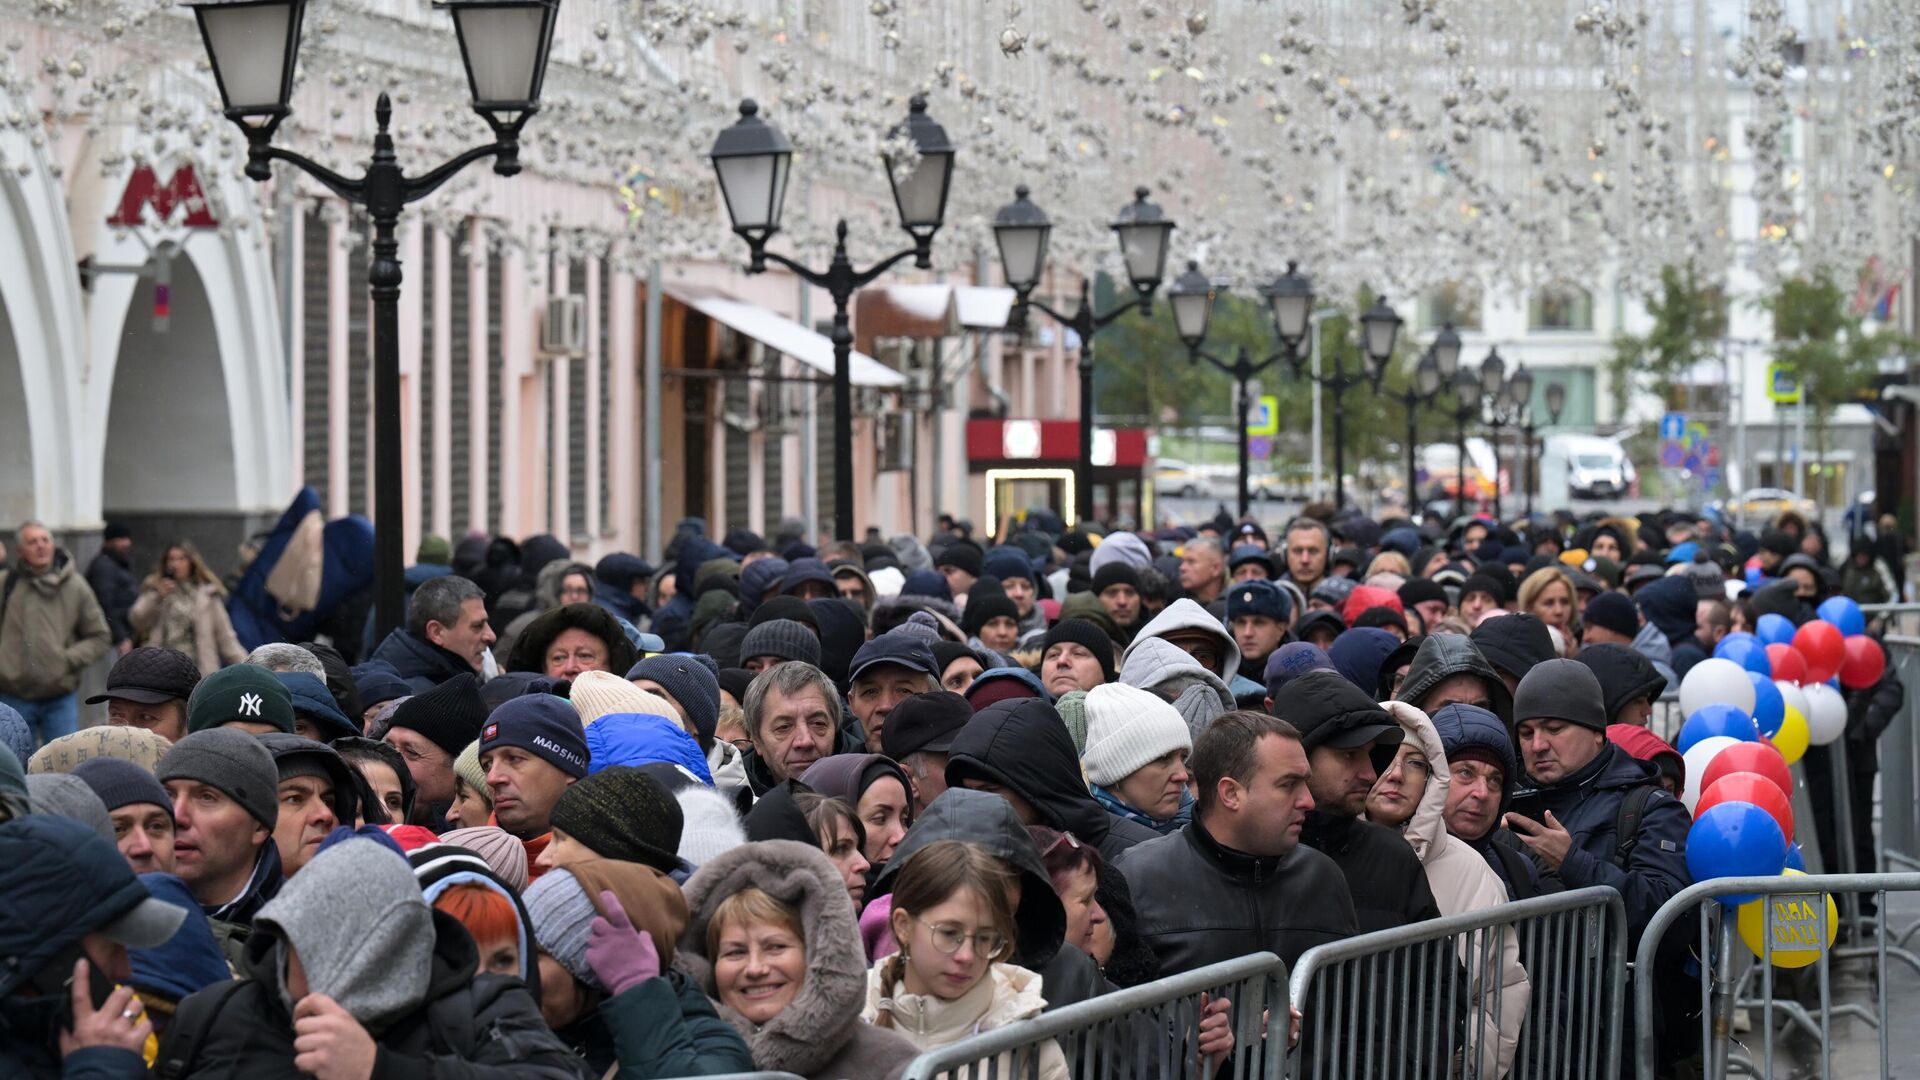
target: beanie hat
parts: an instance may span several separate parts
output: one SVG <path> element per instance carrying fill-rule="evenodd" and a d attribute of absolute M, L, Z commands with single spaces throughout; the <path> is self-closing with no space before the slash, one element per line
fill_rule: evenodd
<path fill-rule="evenodd" d="M 155 776 L 162 784 L 175 779 L 191 780 L 213 787 L 238 803 L 269 830 L 277 823 L 278 770 L 270 751 L 255 737 L 237 729 L 211 728 L 189 734 L 173 746 L 157 767 Z"/>
<path fill-rule="evenodd" d="M 1092 590 L 1096 596 L 1115 585 L 1125 585 L 1137 591 L 1141 588 L 1138 569 L 1129 563 L 1121 561 L 1108 561 L 1092 575 Z"/>
<path fill-rule="evenodd" d="M 1084 705 L 1087 727 L 1083 762 L 1089 781 L 1107 787 L 1118 784 L 1139 769 L 1174 750 L 1192 750 L 1191 734 L 1185 721 L 1171 704 L 1149 691 L 1124 684 L 1110 683 L 1088 690 Z"/>
<path fill-rule="evenodd" d="M 555 804 L 551 816 L 552 825 L 603 858 L 641 863 L 670 874 L 681 866 L 677 853 L 684 822 L 681 807 L 672 794 L 656 780 L 631 766 L 614 766 L 598 771 L 566 789 Z"/>
<path fill-rule="evenodd" d="M 782 661 L 800 661 L 816 667 L 820 666 L 821 654 L 819 638 L 806 625 L 792 619 L 774 619 L 752 627 L 743 640 L 740 652 L 743 661 L 770 656 Z"/>
<path fill-rule="evenodd" d="M 1055 709 L 1060 715 L 1076 748 L 1076 752 L 1084 753 L 1088 735 L 1088 723 L 1085 707 L 1087 691 L 1075 690 L 1062 695 L 1055 703 Z"/>
<path fill-rule="evenodd" d="M 413 694 L 412 688 L 392 669 L 380 663 L 368 663 L 353 670 L 354 689 L 364 710 Z"/>
<path fill-rule="evenodd" d="M 1377 607 L 1386 607 L 1398 614 L 1403 611 L 1402 603 L 1396 592 L 1375 586 L 1363 585 L 1354 589 L 1341 604 L 1341 615 L 1351 627 L 1362 612 Z"/>
<path fill-rule="evenodd" d="M 1398 589 L 1398 595 L 1404 608 L 1411 608 L 1420 603 L 1431 601 L 1437 601 L 1450 606 L 1444 587 L 1437 582 L 1422 578 L 1416 578 L 1405 583 Z"/>
<path fill-rule="evenodd" d="M 242 663 L 226 667 L 203 679 L 194 688 L 187 707 L 188 731 L 198 732 L 236 721 L 269 724 L 281 731 L 292 733 L 294 729 L 292 697 L 286 687 L 273 672 L 253 664 Z"/>
<path fill-rule="evenodd" d="M 688 922 L 687 904 L 678 886 L 664 874 L 645 865 L 602 859 L 591 859 L 556 869 L 541 876 L 525 891 L 524 898 L 539 946 L 579 981 L 596 989 L 605 989 L 587 962 L 586 951 L 594 916 L 603 913 L 600 892 L 611 890 L 636 929 L 645 930 L 653 937 L 663 973 L 671 966 L 673 950 Z"/>
<path fill-rule="evenodd" d="M 736 705 L 744 703 L 747 692 L 756 674 L 743 668 L 723 668 L 718 674 L 718 682 L 724 692 L 733 697 Z"/>
<path fill-rule="evenodd" d="M 405 728 L 419 733 L 451 755 L 456 755 L 477 736 L 488 715 L 487 705 L 480 693 L 478 676 L 469 672 L 463 672 L 428 691 L 410 696 L 397 707 L 389 728 Z"/>
<path fill-rule="evenodd" d="M 53 739 L 22 761 L 29 773 L 71 773 L 83 762 L 98 758 L 111 758 L 129 761 L 151 772 L 173 746 L 165 737 L 144 729 L 127 726 L 102 724 Z"/>
<path fill-rule="evenodd" d="M 1082 646 L 1091 653 L 1101 666 L 1103 683 L 1112 683 L 1115 677 L 1115 670 L 1112 639 L 1095 624 L 1085 619 L 1068 618 L 1054 625 L 1043 638 L 1042 657 L 1057 643 L 1072 643 Z"/>
<path fill-rule="evenodd" d="M 1330 656 L 1324 649 L 1304 641 L 1283 643 L 1268 659 L 1263 673 L 1269 698 L 1277 702 L 1282 700 L 1282 689 L 1289 682 L 1310 671 L 1338 671 Z"/>
<path fill-rule="evenodd" d="M 962 618 L 962 630 L 969 635 L 976 637 L 985 624 L 995 618 L 1005 617 L 1017 622 L 1019 618 L 1017 606 L 994 579 L 983 579 L 969 592 Z"/>
<path fill-rule="evenodd" d="M 628 680 L 644 679 L 657 683 L 669 693 L 685 714 L 684 718 L 693 728 L 703 743 L 712 740 L 717 726 L 720 703 L 720 690 L 715 666 L 709 658 L 680 654 L 666 654 L 644 658 L 625 673 Z"/>
<path fill-rule="evenodd" d="M 477 792 L 491 804 L 491 792 L 485 780 L 485 770 L 480 767 L 478 759 L 479 753 L 479 742 L 475 740 L 462 749 L 454 761 L 454 771 L 470 790 Z"/>
<path fill-rule="evenodd" d="M 101 799 L 84 780 L 69 774 L 43 773 L 28 776 L 26 780 L 31 814 L 64 817 L 82 824 L 110 843 L 116 842 L 115 828 Z"/>
<path fill-rule="evenodd" d="M 70 774 L 86 783 L 100 799 L 109 812 L 132 804 L 150 804 L 171 809 L 172 801 L 165 789 L 148 770 L 132 762 L 111 758 L 92 758 L 77 767 Z"/>
<path fill-rule="evenodd" d="M 480 732 L 479 751 L 483 755 L 501 747 L 523 749 L 577 780 L 587 775 L 589 755 L 580 716 L 568 701 L 554 696 L 535 694 L 512 699 L 496 709 Z"/>
<path fill-rule="evenodd" d="M 1462 601 L 1472 593 L 1483 592 L 1493 596 L 1497 604 L 1504 605 L 1510 598 L 1504 584 L 1497 578 L 1490 574 L 1477 572 L 1466 577 L 1460 586 L 1459 595 Z"/>
<path fill-rule="evenodd" d="M 982 576 L 984 566 L 983 553 L 976 545 L 966 542 L 954 542 L 945 546 L 934 559 L 934 568 L 939 569 L 950 566 L 963 571 L 977 578 Z"/>
<path fill-rule="evenodd" d="M 1546 626 L 1537 616 L 1524 613 L 1512 613 L 1483 621 L 1470 633 L 1470 640 L 1497 671 L 1521 679 L 1536 665 L 1554 657 L 1554 647 Z"/>
<path fill-rule="evenodd" d="M 583 673 L 573 681 L 568 697 L 579 716 L 583 727 L 591 725 L 605 716 L 624 713 L 643 713 L 671 717 L 675 715 L 669 703 L 657 696 L 639 688 L 626 679 L 607 671 L 591 671 Z"/>
<path fill-rule="evenodd" d="M 1535 665 L 1520 681 L 1514 693 L 1514 721 L 1516 725 L 1527 721 L 1551 719 L 1567 721 L 1603 733 L 1610 722 L 1605 710 L 1603 690 L 1592 669 L 1576 660 L 1566 659 L 1550 659 Z"/>
<path fill-rule="evenodd" d="M 1343 605 L 1358 585 L 1354 580 L 1345 577 L 1329 576 L 1322 579 L 1314 585 L 1309 599 L 1329 604 L 1337 609 Z"/>
<path fill-rule="evenodd" d="M 1016 577 L 1023 577 L 1032 582 L 1034 578 L 1032 563 L 1025 553 L 1019 549 L 1002 547 L 985 558 L 983 566 L 984 572 L 981 577 L 998 581 Z"/>
<path fill-rule="evenodd" d="M 497 826 L 479 826 L 450 830 L 440 835 L 439 842 L 465 848 L 480 856 L 490 869 L 517 892 L 524 892 L 528 884 L 528 869 L 526 844 Z"/>
<path fill-rule="evenodd" d="M 775 596 L 768 599 L 756 608 L 748 623 L 750 629 L 777 619 L 788 619 L 799 622 L 816 631 L 820 628 L 808 601 L 789 596 Z M 750 654 L 742 653 L 743 658 Z"/>
<path fill-rule="evenodd" d="M 446 566 L 451 563 L 453 551 L 451 543 L 447 538 L 434 534 L 426 534 L 420 539 L 416 552 L 416 563 Z"/>
<path fill-rule="evenodd" d="M 1635 637 L 1639 630 L 1638 616 L 1632 600 L 1622 593 L 1602 592 L 1589 601 L 1582 614 L 1583 623 L 1602 627 L 1629 639 Z"/>

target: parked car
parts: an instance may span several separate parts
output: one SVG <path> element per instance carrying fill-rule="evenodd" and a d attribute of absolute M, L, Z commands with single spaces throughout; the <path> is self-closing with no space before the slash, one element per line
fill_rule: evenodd
<path fill-rule="evenodd" d="M 1163 497 L 1203 498 L 1211 494 L 1211 485 L 1208 477 L 1202 474 L 1194 465 L 1180 460 L 1163 458 L 1156 460 L 1154 486 L 1156 494 Z"/>
<path fill-rule="evenodd" d="M 1746 491 L 1736 500 L 1730 501 L 1725 508 L 1726 512 L 1736 515 L 1746 522 L 1757 523 L 1769 522 L 1783 512 L 1791 510 L 1811 519 L 1816 513 L 1816 506 L 1813 500 L 1795 496 L 1790 490 L 1778 488 L 1754 488 Z"/>

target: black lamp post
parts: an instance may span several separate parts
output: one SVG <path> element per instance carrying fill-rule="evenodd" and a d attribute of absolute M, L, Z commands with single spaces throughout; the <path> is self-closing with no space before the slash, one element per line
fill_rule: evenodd
<path fill-rule="evenodd" d="M 1418 492 L 1418 412 L 1420 408 L 1430 405 L 1452 379 L 1458 365 L 1458 342 L 1456 334 L 1450 351 L 1442 348 L 1438 340 L 1423 353 L 1408 384 L 1399 394 L 1406 416 L 1406 479 L 1409 514 L 1419 512 L 1420 502 Z"/>
<path fill-rule="evenodd" d="M 1456 484 L 1455 517 L 1463 517 L 1466 512 L 1467 458 L 1466 453 L 1466 425 L 1470 419 L 1477 419 L 1480 413 L 1481 387 L 1480 377 L 1472 369 L 1460 367 L 1451 383 L 1455 400 L 1454 417 L 1456 428 Z"/>
<path fill-rule="evenodd" d="M 1044 273 L 1051 222 L 1043 210 L 1029 200 L 1029 189 L 1023 185 L 1016 188 L 1016 200 L 998 210 L 993 226 L 1006 282 L 1016 293 L 1016 301 L 1008 320 L 1009 329 L 1023 330 L 1030 308 L 1036 308 L 1075 333 L 1079 341 L 1079 433 L 1076 473 L 1076 517 L 1084 522 L 1093 518 L 1092 450 L 1094 426 L 1094 335 L 1136 306 L 1143 315 L 1151 315 L 1152 296 L 1163 279 L 1169 238 L 1176 225 L 1156 204 L 1148 201 L 1149 189 L 1137 187 L 1134 201 L 1121 209 L 1112 224 L 1135 296 L 1110 311 L 1095 315 L 1089 299 L 1088 278 L 1083 276 L 1078 306 L 1070 316 L 1030 297 Z"/>
<path fill-rule="evenodd" d="M 1529 404 L 1524 410 L 1523 432 L 1525 440 L 1526 466 L 1525 472 L 1526 478 L 1525 511 L 1529 518 L 1533 512 L 1533 499 L 1537 478 L 1538 447 L 1534 414 Z M 1547 384 L 1545 391 L 1546 404 L 1549 416 L 1549 426 L 1557 426 L 1565 404 L 1565 386 L 1558 382 Z"/>
<path fill-rule="evenodd" d="M 830 294 L 835 305 L 831 339 L 834 353 L 834 534 L 837 539 L 854 538 L 851 361 L 852 341 L 849 307 L 853 294 L 910 255 L 918 269 L 931 269 L 931 239 L 943 223 L 956 151 L 942 127 L 927 115 L 924 97 L 911 98 L 909 116 L 891 135 L 910 138 L 918 155 L 910 166 L 882 154 L 902 226 L 913 239 L 913 246 L 892 254 L 864 270 L 854 269 L 846 248 L 847 225 L 843 218 L 836 226 L 836 243 L 828 269 L 819 272 L 765 247 L 768 240 L 778 232 L 793 150 L 785 135 L 758 116 L 758 104 L 748 98 L 739 104 L 740 119 L 719 134 L 710 153 L 734 232 L 749 244 L 748 274 L 764 272 L 769 259 Z"/>
<path fill-rule="evenodd" d="M 1237 512 L 1243 519 L 1250 511 L 1249 485 L 1250 454 L 1247 430 L 1250 407 L 1249 381 L 1282 359 L 1294 364 L 1307 333 L 1308 319 L 1314 298 L 1310 279 L 1297 273 L 1297 264 L 1289 262 L 1286 273 L 1261 290 L 1267 299 L 1281 349 L 1255 363 L 1244 346 L 1238 347 L 1232 363 L 1201 348 L 1208 331 L 1216 290 L 1195 262 L 1191 262 L 1169 289 L 1168 297 L 1180 338 L 1188 346 L 1190 363 L 1203 359 L 1236 380 L 1238 465 Z"/>
<path fill-rule="evenodd" d="M 401 169 L 390 132 L 391 104 L 386 92 L 379 95 L 375 111 L 377 129 L 371 158 L 361 178 L 350 179 L 270 142 L 278 126 L 288 115 L 306 0 L 196 0 L 193 8 L 228 119 L 240 127 L 248 142 L 246 176 L 261 182 L 271 178 L 271 162 L 282 161 L 298 167 L 340 198 L 366 208 L 374 228 L 369 279 L 374 325 L 375 513 L 376 633 L 382 637 L 403 623 L 404 515 L 402 492 L 398 303 L 402 279 L 397 228 L 403 207 L 430 194 L 471 163 L 491 157 L 498 176 L 518 174 L 519 130 L 538 109 L 559 0 L 449 0 L 434 4 L 452 14 L 474 108 L 492 129 L 494 141 L 468 150 L 424 174 L 408 178 Z"/>
<path fill-rule="evenodd" d="M 1298 350 L 1290 354 L 1289 361 L 1296 377 L 1316 382 L 1333 395 L 1335 493 L 1334 500 L 1336 508 L 1344 506 L 1344 396 L 1349 389 L 1366 381 L 1378 393 L 1388 361 L 1392 355 L 1403 320 L 1393 310 L 1382 295 L 1360 318 L 1362 354 L 1365 371 L 1348 374 L 1337 353 L 1334 359 L 1334 369 L 1331 373 L 1312 374 L 1303 370 L 1307 354 Z"/>

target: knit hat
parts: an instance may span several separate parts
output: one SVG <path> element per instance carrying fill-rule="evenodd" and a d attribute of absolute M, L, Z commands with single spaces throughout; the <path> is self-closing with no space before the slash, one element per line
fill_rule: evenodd
<path fill-rule="evenodd" d="M 70 774 L 86 783 L 99 798 L 109 812 L 132 804 L 151 804 L 171 809 L 172 802 L 166 791 L 149 770 L 128 761 L 109 758 L 94 758 L 82 763 Z"/>
<path fill-rule="evenodd" d="M 1114 585 L 1125 585 L 1138 591 L 1141 583 L 1138 569 L 1129 563 L 1122 561 L 1108 561 L 1092 574 L 1091 591 L 1097 596 Z"/>
<path fill-rule="evenodd" d="M 719 671 L 717 678 L 721 689 L 733 698 L 736 704 L 743 704 L 747 693 L 756 674 L 743 668 L 724 668 Z"/>
<path fill-rule="evenodd" d="M 450 755 L 456 755 L 476 737 L 488 716 L 488 706 L 481 696 L 478 675 L 463 671 L 428 691 L 409 697 L 399 705 L 390 722 L 389 728 L 404 728 L 418 732 Z"/>
<path fill-rule="evenodd" d="M 1639 631 L 1638 617 L 1633 601 L 1624 594 L 1615 592 L 1602 592 L 1589 601 L 1582 614 L 1582 622 L 1610 630 L 1631 640 Z"/>
<path fill-rule="evenodd" d="M 677 851 L 683 827 L 683 813 L 673 795 L 656 780 L 631 766 L 615 766 L 596 772 L 566 789 L 552 809 L 551 824 L 603 858 L 641 863 L 669 873 L 680 867 Z"/>
<path fill-rule="evenodd" d="M 295 729 L 291 694 L 275 674 L 260 666 L 243 663 L 224 668 L 201 680 L 194 689 L 187 705 L 188 731 L 199 732 L 231 722 L 265 723 L 290 734 Z"/>
<path fill-rule="evenodd" d="M 185 653 L 171 648 L 146 646 L 133 649 L 116 660 L 109 672 L 104 692 L 85 699 L 87 704 L 99 704 L 116 698 L 150 705 L 188 699 L 202 678 L 197 662 Z"/>
<path fill-rule="evenodd" d="M 113 758 L 131 762 L 151 772 L 174 745 L 164 737 L 142 728 L 117 725 L 97 725 L 51 740 L 24 760 L 29 773 L 71 773 L 83 762 L 98 758 Z"/>
<path fill-rule="evenodd" d="M 1329 576 L 1322 579 L 1314 585 L 1309 598 L 1329 604 L 1338 609 L 1344 605 L 1347 599 L 1359 585 L 1352 578 Z"/>
<path fill-rule="evenodd" d="M 1003 547 L 997 549 L 984 559 L 982 578 L 1000 581 L 1015 577 L 1023 577 L 1031 582 L 1035 578 L 1031 561 L 1024 552 L 1016 548 Z"/>
<path fill-rule="evenodd" d="M 491 804 L 491 792 L 485 780 L 485 770 L 479 766 L 479 744 L 477 739 L 471 742 L 456 755 L 453 767 L 456 774 L 470 789 L 478 793 Z"/>
<path fill-rule="evenodd" d="M 813 631 L 798 621 L 787 619 L 774 619 L 753 627 L 743 640 L 740 652 L 743 662 L 758 657 L 773 657 L 780 661 L 800 661 L 818 668 L 821 660 L 820 641 Z"/>
<path fill-rule="evenodd" d="M 1466 577 L 1460 586 L 1459 596 L 1462 601 L 1469 595 L 1476 592 L 1486 593 L 1494 597 L 1497 604 L 1503 605 L 1510 599 L 1507 588 L 1501 580 L 1491 574 L 1477 572 Z"/>
<path fill-rule="evenodd" d="M 1576 660 L 1566 659 L 1551 659 L 1534 666 L 1520 681 L 1514 693 L 1514 721 L 1516 725 L 1527 721 L 1554 719 L 1567 721 L 1603 733 L 1609 724 L 1603 690 L 1592 669 Z"/>
<path fill-rule="evenodd" d="M 1516 678 L 1523 677 L 1537 664 L 1553 658 L 1554 652 L 1552 641 L 1545 624 L 1538 617 L 1524 613 L 1512 613 L 1482 621 L 1471 633 L 1470 640 L 1496 670 Z"/>
<path fill-rule="evenodd" d="M 960 695 L 942 690 L 909 696 L 900 702 L 889 714 L 882 730 L 882 747 L 887 757 L 899 761 L 914 753 L 925 751 L 943 753 L 950 748 L 955 736 L 973 714 L 973 707 Z"/>
<path fill-rule="evenodd" d="M 950 585 L 944 575 L 933 569 L 915 570 L 906 576 L 899 591 L 899 595 L 905 597 L 920 596 L 950 601 L 952 597 Z"/>
<path fill-rule="evenodd" d="M 710 658 L 681 654 L 666 654 L 644 658 L 625 673 L 628 680 L 648 680 L 659 684 L 682 709 L 686 722 L 692 726 L 703 744 L 712 740 L 717 726 L 720 704 L 720 691 L 716 668 Z"/>
<path fill-rule="evenodd" d="M 589 755 L 580 716 L 568 701 L 549 695 L 526 695 L 507 702 L 494 711 L 481 731 L 478 751 L 484 755 L 498 748 L 509 747 L 525 750 L 577 780 L 587 775 Z"/>
<path fill-rule="evenodd" d="M 579 716 L 583 727 L 588 726 L 605 716 L 623 713 L 639 713 L 675 717 L 675 713 L 666 700 L 639 688 L 624 678 L 607 671 L 590 671 L 583 673 L 573 681 L 568 697 Z"/>
<path fill-rule="evenodd" d="M 1088 735 L 1085 703 L 1088 691 L 1074 690 L 1062 695 L 1054 704 L 1075 745 L 1076 753 L 1084 752 Z"/>
<path fill-rule="evenodd" d="M 382 663 L 371 662 L 352 669 L 355 691 L 364 710 L 413 694 L 412 688 L 394 670 Z"/>
<path fill-rule="evenodd" d="M 936 571 L 950 566 L 963 571 L 977 578 L 981 576 L 984 568 L 984 557 L 979 547 L 967 542 L 952 542 L 942 548 L 933 560 Z"/>
<path fill-rule="evenodd" d="M 543 875 L 525 891 L 524 898 L 540 948 L 582 983 L 596 989 L 606 990 L 587 962 L 586 950 L 594 916 L 603 915 L 601 891 L 612 891 L 635 928 L 647 931 L 654 941 L 663 973 L 672 965 L 673 950 L 688 921 L 687 904 L 678 886 L 668 877 L 649 865 L 593 858 L 556 869 Z"/>
<path fill-rule="evenodd" d="M 479 826 L 450 830 L 440 835 L 440 842 L 465 848 L 480 856 L 490 869 L 517 892 L 523 892 L 527 886 L 528 865 L 526 847 L 522 841 L 496 826 Z"/>
<path fill-rule="evenodd" d="M 1349 626 L 1353 625 L 1361 613 L 1376 607 L 1385 607 L 1397 613 L 1403 612 L 1402 604 L 1396 592 L 1374 586 L 1363 585 L 1354 589 L 1341 604 L 1341 614 Z"/>
<path fill-rule="evenodd" d="M 31 775 L 26 778 L 31 813 L 64 817 L 86 826 L 111 844 L 116 841 L 115 830 L 104 802 L 83 779 L 67 774 L 44 773 Z"/>
<path fill-rule="evenodd" d="M 1090 652 L 1101 666 L 1103 683 L 1111 683 L 1115 678 L 1115 670 L 1112 639 L 1094 623 L 1083 619 L 1064 619 L 1052 627 L 1043 638 L 1042 656 L 1057 643 L 1072 643 L 1082 646 Z"/>
<path fill-rule="evenodd" d="M 1422 578 L 1416 578 L 1405 583 L 1398 589 L 1398 595 L 1404 608 L 1412 608 L 1421 602 L 1436 601 L 1450 605 L 1444 587 L 1437 582 Z"/>
<path fill-rule="evenodd" d="M 969 593 L 961 623 L 963 631 L 969 635 L 977 636 L 986 623 L 996 618 L 1004 617 L 1017 622 L 1019 618 L 1018 609 L 1014 602 L 1007 596 L 997 580 L 983 578 Z"/>
<path fill-rule="evenodd" d="M 255 737 L 237 729 L 213 728 L 191 733 L 174 745 L 160 762 L 155 774 L 162 784 L 178 778 L 203 783 L 227 795 L 270 830 L 277 822 L 278 769 L 269 750 Z"/>
<path fill-rule="evenodd" d="M 1118 784 L 1140 768 L 1175 750 L 1192 750 L 1192 739 L 1186 722 L 1171 704 L 1149 691 L 1119 683 L 1107 683 L 1087 691 L 1084 707 L 1087 725 L 1086 742 L 1082 758 L 1088 780 L 1106 787 Z"/>
<path fill-rule="evenodd" d="M 10 751 L 19 762 L 24 763 L 33 755 L 36 738 L 31 728 L 21 714 L 11 706 L 0 703 L 0 745 Z"/>

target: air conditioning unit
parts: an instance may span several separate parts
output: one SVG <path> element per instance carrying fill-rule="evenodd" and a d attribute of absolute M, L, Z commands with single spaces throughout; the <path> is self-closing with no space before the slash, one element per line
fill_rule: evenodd
<path fill-rule="evenodd" d="M 585 354 L 587 341 L 584 298 L 576 294 L 549 296 L 541 329 L 541 351 L 551 356 L 576 356 Z"/>

